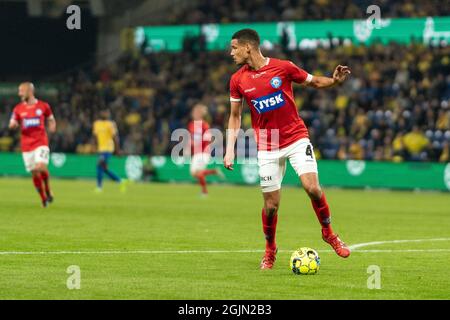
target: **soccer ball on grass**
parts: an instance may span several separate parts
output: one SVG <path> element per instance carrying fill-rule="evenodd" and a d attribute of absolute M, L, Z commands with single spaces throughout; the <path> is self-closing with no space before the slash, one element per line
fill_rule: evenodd
<path fill-rule="evenodd" d="M 318 272 L 320 265 L 320 258 L 317 252 L 313 249 L 306 247 L 302 247 L 292 253 L 290 260 L 290 267 L 294 274 L 299 275 L 308 275 L 315 274 Z"/>

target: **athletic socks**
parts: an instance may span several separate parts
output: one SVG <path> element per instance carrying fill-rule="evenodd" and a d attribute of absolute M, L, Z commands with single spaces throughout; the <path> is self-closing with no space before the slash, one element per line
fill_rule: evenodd
<path fill-rule="evenodd" d="M 199 183 L 202 189 L 202 194 L 206 194 L 205 195 L 208 193 L 207 188 L 206 180 L 204 175 L 200 174 L 198 174 L 197 177 Z"/>
<path fill-rule="evenodd" d="M 97 166 L 97 187 L 101 189 L 102 188 L 103 180 L 103 175 L 105 174 L 109 177 L 114 181 L 119 183 L 121 182 L 121 178 L 117 176 L 117 175 L 100 164 L 98 165 Z"/>
<path fill-rule="evenodd" d="M 324 237 L 328 237 L 328 236 L 333 234 L 333 231 L 331 227 L 331 216 L 329 206 L 326 199 L 325 194 L 326 193 L 322 192 L 322 197 L 318 200 L 311 200 L 311 202 L 317 217 L 322 227 L 322 232 Z"/>
<path fill-rule="evenodd" d="M 196 175 L 197 179 L 202 189 L 202 194 L 206 194 L 208 193 L 207 188 L 206 176 L 211 175 L 215 175 L 217 174 L 217 170 L 215 169 L 207 169 L 199 171 Z"/>
<path fill-rule="evenodd" d="M 215 175 L 217 174 L 217 170 L 215 169 L 208 169 L 206 170 L 202 170 L 200 173 L 200 175 L 202 175 L 206 177 L 206 176 L 211 175 Z"/>
<path fill-rule="evenodd" d="M 108 175 L 113 181 L 117 182 L 121 182 L 121 180 L 116 174 L 111 171 L 107 169 L 104 170 L 104 171 L 106 175 Z"/>
<path fill-rule="evenodd" d="M 45 196 L 44 190 L 42 186 L 42 179 L 40 175 L 36 175 L 32 177 L 33 181 L 33 183 L 43 202 L 47 200 L 46 195 Z"/>
<path fill-rule="evenodd" d="M 49 182 L 49 177 L 50 179 L 49 173 L 48 171 L 45 171 L 41 172 L 41 177 L 44 184 L 46 194 L 49 195 L 51 194 Z"/>
<path fill-rule="evenodd" d="M 102 188 L 103 178 L 103 169 L 101 165 L 97 165 L 97 186 L 98 188 Z"/>
<path fill-rule="evenodd" d="M 266 250 L 272 250 L 272 251 L 276 249 L 276 245 L 275 238 L 278 215 L 276 211 L 270 218 L 266 213 L 264 207 L 262 210 L 262 217 L 263 231 L 265 235 L 266 241 Z"/>

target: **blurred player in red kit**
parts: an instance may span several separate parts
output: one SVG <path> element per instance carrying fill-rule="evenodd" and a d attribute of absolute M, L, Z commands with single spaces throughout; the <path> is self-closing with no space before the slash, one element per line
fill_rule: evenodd
<path fill-rule="evenodd" d="M 190 172 L 193 177 L 196 178 L 201 187 L 203 196 L 208 195 L 206 177 L 209 175 L 218 175 L 223 180 L 224 176 L 220 168 L 212 169 L 206 169 L 211 157 L 210 151 L 208 146 L 211 141 L 211 135 L 208 133 L 209 125 L 205 119 L 207 112 L 207 107 L 202 104 L 196 104 L 193 108 L 191 114 L 191 120 L 188 124 L 188 129 L 190 136 L 190 147 L 191 157 Z"/>
<path fill-rule="evenodd" d="M 48 167 L 50 151 L 46 129 L 46 123 L 51 134 L 56 131 L 56 122 L 49 104 L 36 98 L 34 94 L 35 89 L 33 83 L 27 82 L 20 84 L 18 94 L 22 102 L 14 107 L 9 126 L 10 130 L 20 127 L 21 131 L 21 146 L 24 163 L 27 172 L 31 172 L 34 185 L 40 196 L 43 207 L 47 207 L 49 203 L 53 202 L 54 198 L 50 188 Z"/>
<path fill-rule="evenodd" d="M 333 77 L 314 76 L 289 61 L 264 57 L 260 50 L 260 38 L 256 31 L 249 29 L 243 29 L 234 34 L 231 41 L 231 54 L 236 64 L 243 66 L 232 75 L 230 82 L 230 93 L 231 109 L 228 130 L 227 148 L 224 160 L 225 169 L 233 170 L 234 148 L 241 122 L 241 116 L 244 100 L 250 109 L 252 122 L 258 149 L 258 161 L 260 180 L 264 202 L 262 213 L 263 230 L 266 238 L 266 250 L 260 265 L 260 269 L 271 269 L 276 259 L 277 247 L 275 240 L 281 185 L 286 169 L 286 160 L 288 159 L 301 181 L 303 187 L 311 200 L 312 206 L 322 227 L 322 239 L 330 244 L 338 255 L 344 258 L 350 256 L 350 250 L 331 229 L 330 210 L 324 193 L 319 184 L 317 164 L 306 126 L 299 115 L 295 104 L 292 86 L 293 82 L 316 88 L 326 88 L 343 83 L 350 73 L 349 67 L 339 65 L 334 71 Z"/>

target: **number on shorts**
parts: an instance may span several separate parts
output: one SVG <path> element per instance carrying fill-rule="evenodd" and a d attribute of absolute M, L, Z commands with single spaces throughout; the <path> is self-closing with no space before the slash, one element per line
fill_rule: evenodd
<path fill-rule="evenodd" d="M 41 150 L 40 151 L 40 157 L 43 159 L 47 159 L 49 155 L 49 152 L 47 150 L 43 149 Z"/>
<path fill-rule="evenodd" d="M 308 145 L 306 149 L 306 155 L 311 157 L 312 159 L 313 157 L 312 149 L 311 145 Z"/>

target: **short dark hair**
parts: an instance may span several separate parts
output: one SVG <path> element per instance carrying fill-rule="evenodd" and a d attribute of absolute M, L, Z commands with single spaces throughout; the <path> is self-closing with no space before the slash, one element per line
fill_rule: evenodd
<path fill-rule="evenodd" d="M 236 39 L 240 42 L 249 42 L 256 46 L 260 46 L 260 38 L 258 34 L 255 30 L 246 28 L 248 29 L 244 29 L 240 30 L 233 34 L 232 39 Z"/>

